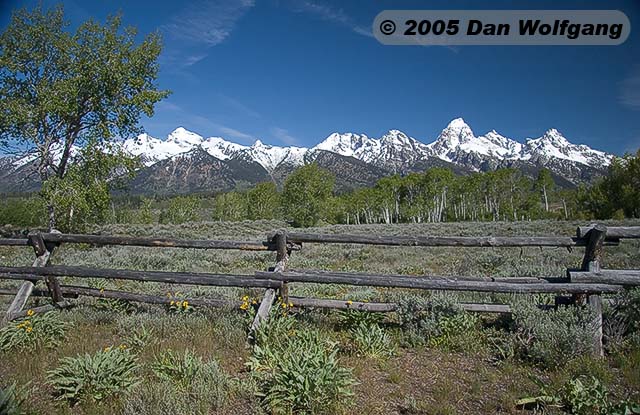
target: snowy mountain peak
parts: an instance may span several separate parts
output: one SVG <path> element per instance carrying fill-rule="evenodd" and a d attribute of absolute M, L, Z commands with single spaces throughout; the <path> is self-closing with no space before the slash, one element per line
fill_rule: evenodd
<path fill-rule="evenodd" d="M 174 142 L 181 145 L 186 146 L 196 146 L 201 144 L 203 140 L 203 137 L 197 134 L 187 130 L 183 127 L 179 127 L 169 134 L 167 141 Z"/>
<path fill-rule="evenodd" d="M 462 118 L 456 118 L 450 122 L 446 128 L 442 131 L 437 141 L 445 141 L 454 145 L 458 143 L 468 142 L 474 138 L 474 134 L 470 127 L 465 122 Z"/>
<path fill-rule="evenodd" d="M 324 140 L 313 148 L 313 150 L 321 150 L 333 152 L 341 155 L 359 158 L 358 155 L 373 147 L 376 147 L 378 143 L 374 143 L 375 140 L 370 139 L 365 135 L 350 133 L 336 133 L 331 134 Z"/>
<path fill-rule="evenodd" d="M 434 157 L 476 170 L 485 169 L 489 166 L 497 166 L 516 161 L 541 165 L 580 164 L 600 169 L 609 165 L 613 156 L 586 146 L 572 144 L 556 129 L 549 129 L 539 138 L 529 139 L 523 144 L 493 130 L 477 137 L 463 118 L 454 118 L 441 132 L 435 141 L 427 145 L 397 129 L 391 129 L 379 138 L 371 138 L 364 134 L 335 132 L 331 134 L 313 148 L 272 146 L 257 139 L 251 146 L 245 146 L 217 137 L 204 138 L 180 126 L 170 133 L 165 141 L 144 134 L 123 142 L 124 147 L 134 155 L 141 155 L 146 165 L 151 165 L 161 160 L 199 148 L 221 160 L 240 158 L 258 163 L 270 173 L 281 164 L 302 165 L 315 152 L 322 150 L 357 159 L 392 172 L 405 172 L 418 162 Z"/>
<path fill-rule="evenodd" d="M 448 126 L 446 128 L 457 130 L 461 130 L 465 128 L 469 128 L 468 124 L 465 122 L 463 118 L 459 117 L 460 118 L 456 118 L 449 122 Z"/>
<path fill-rule="evenodd" d="M 527 139 L 526 143 L 523 147 L 522 156 L 522 160 L 547 160 L 554 159 L 568 160 L 590 166 L 596 168 L 601 168 L 610 164 L 613 156 L 604 152 L 592 149 L 585 145 L 576 145 L 569 142 L 557 129 L 549 129 L 541 137 L 534 139 Z"/>
<path fill-rule="evenodd" d="M 554 128 L 547 130 L 541 138 L 543 140 L 560 145 L 564 146 L 572 144 L 556 129 Z"/>
<path fill-rule="evenodd" d="M 403 132 L 399 130 L 392 129 L 379 140 L 384 144 L 388 144 L 393 145 L 393 144 L 406 145 L 410 143 L 411 139 Z"/>

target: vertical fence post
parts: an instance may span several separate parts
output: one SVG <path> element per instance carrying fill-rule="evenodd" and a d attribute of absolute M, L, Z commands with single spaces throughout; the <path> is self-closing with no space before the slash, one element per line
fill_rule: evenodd
<path fill-rule="evenodd" d="M 275 299 L 275 290 L 271 287 L 266 290 L 250 329 L 248 341 L 251 342 L 255 340 L 254 335 L 260 326 L 262 322 L 267 320 L 272 306 Z M 281 272 L 285 271 L 288 257 L 286 231 L 278 231 L 269 238 L 269 242 L 276 246 L 276 264 L 274 268 L 268 270 L 274 272 Z M 286 287 L 286 283 L 282 283 L 280 290 L 280 295 L 284 301 L 288 302 L 288 287 Z"/>
<path fill-rule="evenodd" d="M 53 243 L 46 243 L 40 233 L 29 235 L 29 243 L 34 249 L 36 256 L 39 258 L 47 256 L 47 262 L 41 265 L 35 265 L 44 267 L 48 265 L 48 260 L 52 254 L 57 245 Z M 64 300 L 58 279 L 54 276 L 47 276 L 45 279 L 49 292 L 54 303 L 60 302 Z"/>
<path fill-rule="evenodd" d="M 33 263 L 32 267 L 46 267 L 49 263 L 50 258 L 53 252 L 55 245 L 47 246 L 40 233 L 33 233 L 28 235 L 29 244 L 33 247 L 36 257 Z M 32 292 L 35 285 L 32 281 L 24 281 L 20 287 L 17 293 L 9 307 L 4 317 L 4 321 L 11 321 L 13 314 L 21 311 L 26 304 Z M 62 293 L 58 282 L 55 277 L 47 277 L 46 280 L 53 302 L 56 303 L 63 300 Z"/>
<path fill-rule="evenodd" d="M 287 249 L 287 236 L 286 231 L 279 231 L 274 235 L 274 240 L 277 252 L 276 261 L 276 265 L 273 272 L 284 272 L 289 258 L 289 253 Z M 283 302 L 287 304 L 289 303 L 288 286 L 287 282 L 283 282 L 280 291 L 280 296 Z"/>
<path fill-rule="evenodd" d="M 588 241 L 582 263 L 581 270 L 591 272 L 599 272 L 601 268 L 603 251 L 603 246 L 606 236 L 607 228 L 602 225 L 596 225 L 585 235 L 588 239 Z M 586 299 L 587 306 L 591 308 L 595 315 L 593 323 L 594 331 L 594 354 L 597 356 L 604 356 L 603 341 L 603 329 L 602 306 L 602 300 L 600 294 L 589 294 Z"/>

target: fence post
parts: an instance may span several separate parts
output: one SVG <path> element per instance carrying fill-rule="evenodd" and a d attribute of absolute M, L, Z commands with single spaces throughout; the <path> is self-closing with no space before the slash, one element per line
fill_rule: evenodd
<path fill-rule="evenodd" d="M 603 246 L 606 236 L 607 228 L 602 225 L 598 224 L 591 228 L 585 236 L 588 238 L 588 241 L 582 263 L 581 270 L 591 272 L 599 272 L 601 268 L 603 250 Z M 593 323 L 594 329 L 594 354 L 597 356 L 604 356 L 603 341 L 603 328 L 602 305 L 602 300 L 600 294 L 589 294 L 586 299 L 580 299 L 579 303 L 586 302 L 588 307 L 592 309 L 595 314 Z"/>
<path fill-rule="evenodd" d="M 54 244 L 47 245 L 42 237 L 41 233 L 33 233 L 28 235 L 29 244 L 33 247 L 36 257 L 33 263 L 32 267 L 46 267 L 49 263 L 49 261 L 55 247 Z M 12 319 L 14 314 L 20 312 L 26 304 L 32 292 L 35 285 L 32 281 L 24 281 L 20 287 L 17 293 L 9 307 L 4 317 L 4 321 L 8 321 Z M 63 302 L 63 298 L 59 284 L 55 277 L 51 276 L 45 278 L 54 303 Z"/>
<path fill-rule="evenodd" d="M 276 264 L 274 268 L 274 272 L 284 272 L 286 269 L 286 265 L 288 261 L 290 252 L 287 249 L 287 236 L 286 231 L 279 231 L 274 235 L 274 240 L 277 252 L 276 260 Z M 287 304 L 289 303 L 288 286 L 287 282 L 283 282 L 280 291 L 280 296 L 283 302 Z"/>
<path fill-rule="evenodd" d="M 272 306 L 275 299 L 275 290 L 272 288 L 268 288 L 265 293 L 259 307 L 251 326 L 248 339 L 250 342 L 255 340 L 254 335 L 262 322 L 267 320 Z M 286 264 L 288 260 L 288 256 L 286 231 L 277 231 L 272 237 L 268 238 L 270 243 L 274 243 L 276 250 L 276 265 L 271 272 L 284 272 L 286 268 Z M 284 302 L 288 303 L 288 287 L 283 282 L 279 290 L 281 298 Z"/>
<path fill-rule="evenodd" d="M 42 257 L 47 255 L 49 259 L 57 245 L 54 243 L 46 243 L 40 233 L 29 235 L 29 244 L 33 247 L 37 257 Z M 54 276 L 47 276 L 45 279 L 50 294 L 54 303 L 62 302 L 64 300 L 58 279 Z M 46 264 L 37 266 L 48 266 L 48 259 Z M 60 233 L 57 231 L 52 231 L 52 233 Z"/>

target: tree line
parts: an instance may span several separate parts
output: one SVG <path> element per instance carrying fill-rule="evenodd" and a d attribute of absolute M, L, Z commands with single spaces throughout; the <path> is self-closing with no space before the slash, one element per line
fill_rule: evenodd
<path fill-rule="evenodd" d="M 332 224 L 412 223 L 474 221 L 522 221 L 541 219 L 616 219 L 640 217 L 640 151 L 634 156 L 628 155 L 614 160 L 607 175 L 591 186 L 568 189 L 557 187 L 549 170 L 541 169 L 536 178 L 529 178 L 516 169 L 502 169 L 459 176 L 444 168 L 436 168 L 403 176 L 397 175 L 381 178 L 374 186 L 340 194 L 334 192 L 335 176 L 314 164 L 300 167 L 287 177 L 281 190 L 272 182 L 260 183 L 247 190 L 223 192 L 216 195 L 190 195 L 167 198 L 141 197 L 120 197 L 113 200 L 103 190 L 98 198 L 90 193 L 68 194 L 57 202 L 56 210 L 63 215 L 57 219 L 62 231 L 83 231 L 90 225 L 108 223 L 163 223 L 176 224 L 193 221 L 285 220 L 298 227 Z M 0 205 L 0 222 L 21 226 L 47 226 L 43 221 L 46 204 L 41 195 L 7 197 Z M 87 184 L 79 183 L 77 188 L 84 189 Z"/>

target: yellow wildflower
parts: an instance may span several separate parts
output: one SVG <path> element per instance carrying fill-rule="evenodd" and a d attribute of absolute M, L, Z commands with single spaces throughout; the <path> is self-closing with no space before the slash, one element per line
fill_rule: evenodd
<path fill-rule="evenodd" d="M 293 307 L 294 305 L 291 301 L 289 304 L 289 307 Z"/>
<path fill-rule="evenodd" d="M 253 299 L 251 303 L 255 305 L 256 303 L 257 305 L 257 300 L 255 299 Z"/>
<path fill-rule="evenodd" d="M 111 349 L 111 347 L 105 347 L 104 350 L 104 352 L 109 352 Z"/>
<path fill-rule="evenodd" d="M 36 313 L 31 309 L 29 309 L 26 314 L 28 316 L 32 316 Z"/>
<path fill-rule="evenodd" d="M 345 303 L 349 306 L 351 306 L 353 303 L 353 301 L 351 300 L 349 300 Z"/>
<path fill-rule="evenodd" d="M 286 309 L 287 308 L 287 304 L 286 303 L 282 303 L 282 308 Z"/>
<path fill-rule="evenodd" d="M 242 301 L 245 302 L 247 302 L 249 300 L 249 296 L 246 295 L 242 297 Z"/>
<path fill-rule="evenodd" d="M 123 350 L 127 348 L 128 347 L 124 344 L 121 344 L 119 347 L 120 350 Z"/>
<path fill-rule="evenodd" d="M 33 330 L 32 327 L 27 327 L 26 330 L 27 333 L 29 333 Z"/>
<path fill-rule="evenodd" d="M 247 310 L 249 306 L 248 303 L 244 302 L 243 302 L 240 307 L 240 309 L 245 310 Z"/>
<path fill-rule="evenodd" d="M 184 308 L 188 308 L 188 301 L 184 300 L 186 301 L 183 301 L 183 304 L 182 304 Z"/>

